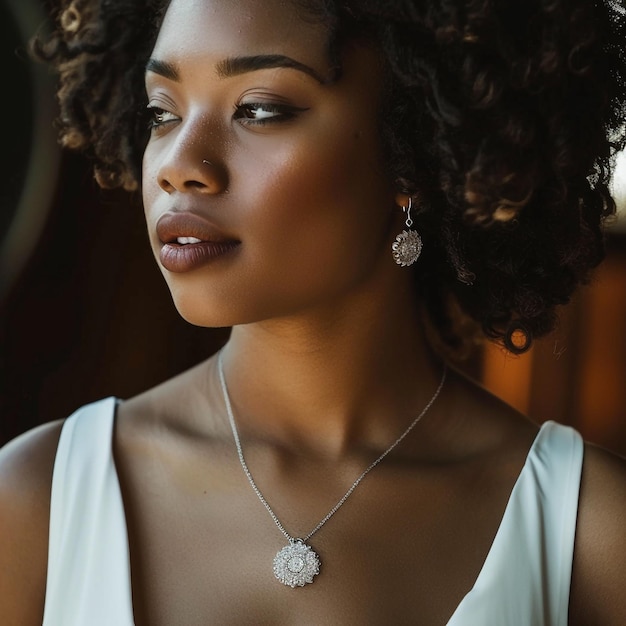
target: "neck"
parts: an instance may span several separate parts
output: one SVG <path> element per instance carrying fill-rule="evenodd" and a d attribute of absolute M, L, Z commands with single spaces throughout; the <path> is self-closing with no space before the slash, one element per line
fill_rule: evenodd
<path fill-rule="evenodd" d="M 365 294 L 340 307 L 334 305 L 331 310 L 321 310 L 311 314 L 235 327 L 223 354 L 224 370 L 235 416 L 243 436 L 258 437 L 292 448 L 298 448 L 337 458 L 351 448 L 363 446 L 383 450 L 406 428 L 427 403 L 439 384 L 443 368 L 431 354 L 420 328 L 418 305 L 412 297 L 396 297 L 394 301 Z"/>

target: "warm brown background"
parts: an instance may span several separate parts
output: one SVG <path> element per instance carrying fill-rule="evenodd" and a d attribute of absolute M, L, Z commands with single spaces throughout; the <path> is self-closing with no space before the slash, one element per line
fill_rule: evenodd
<path fill-rule="evenodd" d="M 68 415 L 81 404 L 109 395 L 128 398 L 209 356 L 226 340 L 227 331 L 192 328 L 178 317 L 149 250 L 139 200 L 120 193 L 104 193 L 95 186 L 88 165 L 76 155 L 63 155 L 59 175 L 55 170 L 55 155 L 50 145 L 29 179 L 24 173 L 29 155 L 44 140 L 53 111 L 51 93 L 33 93 L 28 66 L 21 51 L 23 37 L 14 15 L 31 21 L 31 34 L 38 19 L 35 10 L 39 0 L 0 0 L 0 58 L 6 83 L 11 86 L 11 96 L 0 99 L 4 141 L 0 156 L 3 179 L 0 191 L 0 444 L 36 424 Z M 590 286 L 583 289 L 565 312 L 555 335 L 537 344 L 530 353 L 519 358 L 507 357 L 499 348 L 489 347 L 473 359 L 467 370 L 500 395 L 538 421 L 553 419 L 576 426 L 586 437 L 626 456 L 626 235 L 615 232 L 609 237 L 609 256 Z M 14 239 L 8 256 L 7 234 L 24 188 L 29 194 L 21 209 L 27 234 Z M 37 234 L 40 222 L 37 193 L 51 204 L 42 233 L 30 255 L 27 233 Z M 52 172 L 57 180 L 56 188 L 46 186 L 45 172 Z M 21 255 L 30 259 L 24 268 L 18 261 Z"/>
<path fill-rule="evenodd" d="M 626 456 L 626 237 L 615 233 L 609 240 L 609 254 L 604 264 L 597 270 L 592 283 L 580 290 L 571 305 L 562 311 L 560 326 L 551 336 L 541 341 L 527 354 L 518 358 L 505 356 L 500 349 L 492 347 L 485 350 L 481 375 L 486 386 L 518 408 L 540 422 L 552 419 L 575 426 L 588 439 Z"/>

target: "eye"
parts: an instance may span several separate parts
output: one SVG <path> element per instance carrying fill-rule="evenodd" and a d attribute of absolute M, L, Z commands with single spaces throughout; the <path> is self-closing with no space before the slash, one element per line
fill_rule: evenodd
<path fill-rule="evenodd" d="M 171 112 L 156 106 L 148 105 L 147 110 L 148 110 L 149 118 L 148 127 L 152 130 L 156 130 L 169 123 L 180 121 L 180 118 Z"/>
<path fill-rule="evenodd" d="M 235 107 L 234 119 L 240 120 L 243 123 L 249 125 L 263 125 L 271 123 L 285 122 L 294 119 L 298 113 L 308 110 L 303 108 L 295 107 L 290 105 L 264 102 L 256 102 L 240 104 Z"/>

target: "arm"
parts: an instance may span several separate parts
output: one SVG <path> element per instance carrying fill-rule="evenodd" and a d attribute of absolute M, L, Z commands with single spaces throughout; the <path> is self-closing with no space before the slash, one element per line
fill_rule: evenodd
<path fill-rule="evenodd" d="M 587 445 L 585 451 L 575 545 L 569 621 L 571 625 L 578 626 L 593 624 L 608 626 L 620 626 L 626 623 L 626 462 L 592 445 Z"/>
<path fill-rule="evenodd" d="M 61 424 L 57 422 L 42 426 L 19 437 L 0 450 L 0 613 L 4 626 L 33 626 L 42 624 L 46 581 L 50 497 L 52 473 Z"/>

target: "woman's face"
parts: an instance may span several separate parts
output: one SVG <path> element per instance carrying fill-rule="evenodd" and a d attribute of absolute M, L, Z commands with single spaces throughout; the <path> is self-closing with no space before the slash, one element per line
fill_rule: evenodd
<path fill-rule="evenodd" d="M 381 90 L 381 72 L 375 51 L 363 45 L 349 44 L 342 57 L 343 77 L 332 83 L 327 30 L 285 0 L 173 0 L 169 6 L 146 72 L 147 93 L 155 122 L 143 161 L 143 195 L 151 244 L 181 314 L 192 323 L 205 326 L 225 326 L 299 314 L 348 296 L 394 269 L 389 247 L 394 235 L 394 194 L 384 168 L 377 119 Z"/>

